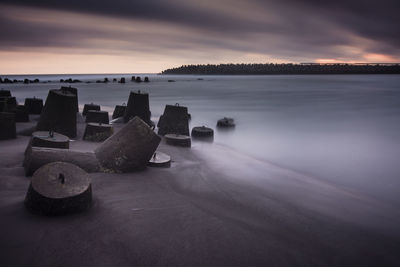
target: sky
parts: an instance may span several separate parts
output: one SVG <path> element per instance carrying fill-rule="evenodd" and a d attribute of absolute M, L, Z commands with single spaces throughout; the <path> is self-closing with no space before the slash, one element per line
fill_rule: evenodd
<path fill-rule="evenodd" d="M 189 64 L 243 63 L 360 62 L 400 62 L 400 2 L 396 0 L 337 0 L 333 1 L 311 0 L 129 0 L 75 0 L 65 1 L 43 0 L 0 0 L 0 74 L 102 73 L 157 73 L 168 68 Z"/>

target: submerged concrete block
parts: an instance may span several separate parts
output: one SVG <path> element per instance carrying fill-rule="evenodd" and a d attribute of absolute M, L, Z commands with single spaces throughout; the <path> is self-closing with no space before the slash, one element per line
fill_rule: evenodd
<path fill-rule="evenodd" d="M 160 118 L 158 124 L 158 134 L 162 135 L 169 134 L 174 134 L 189 135 L 188 108 L 177 104 L 175 105 L 166 105 L 163 115 Z"/>
<path fill-rule="evenodd" d="M 0 140 L 4 140 L 17 138 L 16 137 L 16 131 L 15 114 L 13 113 L 4 112 L 0 112 Z"/>
<path fill-rule="evenodd" d="M 153 167 L 158 167 L 167 168 L 171 166 L 171 157 L 165 153 L 164 153 L 160 151 L 156 151 L 151 158 L 148 163 L 148 166 Z"/>
<path fill-rule="evenodd" d="M 86 210 L 91 207 L 92 201 L 92 195 L 91 182 L 88 174 L 79 167 L 69 163 L 63 162 L 54 162 L 43 166 L 34 173 L 25 200 L 25 205 L 29 211 L 45 215 L 62 215 Z"/>
<path fill-rule="evenodd" d="M 149 97 L 148 93 L 143 93 L 139 91 L 137 93 L 135 92 L 130 92 L 130 96 L 129 97 L 127 107 L 124 116 L 124 122 L 127 122 L 134 117 L 137 116 L 139 117 L 148 124 L 150 124 L 150 120 L 151 114 L 149 106 Z"/>
<path fill-rule="evenodd" d="M 62 90 L 50 90 L 44 107 L 37 125 L 37 130 L 42 131 L 47 131 L 51 130 L 65 135 L 71 138 L 75 138 L 77 133 L 76 120 L 76 96 L 68 91 Z"/>
<path fill-rule="evenodd" d="M 88 123 L 92 122 L 97 123 L 103 123 L 108 124 L 109 122 L 109 115 L 107 111 L 101 111 L 93 110 L 89 110 L 86 115 L 86 118 L 85 122 Z"/>
<path fill-rule="evenodd" d="M 102 167 L 115 172 L 129 172 L 144 169 L 160 143 L 161 139 L 145 122 L 138 117 L 135 117 L 127 123 L 121 130 L 109 138 L 99 147 L 95 151 L 96 156 Z"/>
<path fill-rule="evenodd" d="M 43 100 L 39 98 L 35 98 L 35 97 L 33 98 L 26 98 L 24 104 L 26 108 L 28 113 L 31 114 L 41 114 L 43 107 Z"/>

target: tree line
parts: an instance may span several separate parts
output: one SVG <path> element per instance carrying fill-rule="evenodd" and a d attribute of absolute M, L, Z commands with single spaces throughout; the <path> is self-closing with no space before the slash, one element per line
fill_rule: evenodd
<path fill-rule="evenodd" d="M 184 65 L 176 68 L 172 68 L 162 71 L 162 74 L 187 74 L 210 75 L 255 75 L 278 74 L 400 74 L 400 63 L 395 63 L 351 64 L 340 63 L 336 64 L 327 64 L 307 63 L 295 64 L 289 63 L 287 64 L 215 64 L 193 65 Z"/>

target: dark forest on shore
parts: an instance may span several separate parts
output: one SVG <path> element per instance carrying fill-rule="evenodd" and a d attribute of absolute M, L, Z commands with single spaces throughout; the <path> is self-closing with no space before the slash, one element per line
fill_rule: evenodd
<path fill-rule="evenodd" d="M 257 75 L 280 74 L 400 74 L 400 63 L 378 63 L 362 64 L 364 63 L 350 64 L 341 63 L 335 64 L 329 64 L 307 63 L 295 64 L 290 63 L 286 64 L 224 64 L 185 65 L 175 68 L 165 70 L 160 74 L 187 74 L 210 75 Z"/>

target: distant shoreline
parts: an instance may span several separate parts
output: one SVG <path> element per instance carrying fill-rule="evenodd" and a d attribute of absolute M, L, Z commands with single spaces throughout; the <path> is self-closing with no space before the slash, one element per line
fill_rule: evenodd
<path fill-rule="evenodd" d="M 304 75 L 327 74 L 337 75 L 350 74 L 400 74 L 400 63 L 368 63 L 347 64 L 343 63 L 331 64 L 302 63 L 300 64 L 243 64 L 195 65 L 185 65 L 175 68 L 168 69 L 161 72 L 161 74 L 167 75 L 171 74 L 180 75 Z"/>

